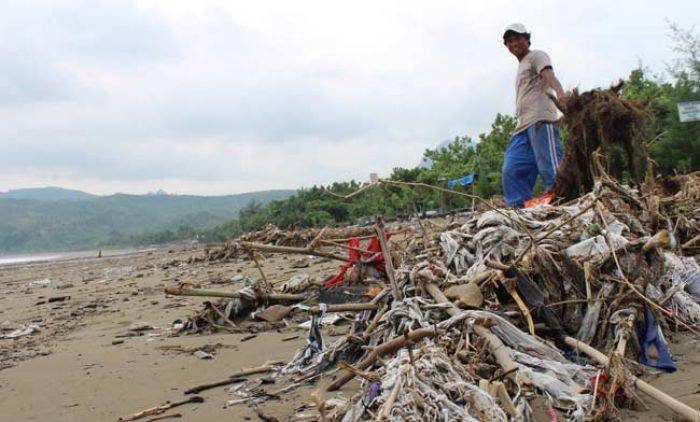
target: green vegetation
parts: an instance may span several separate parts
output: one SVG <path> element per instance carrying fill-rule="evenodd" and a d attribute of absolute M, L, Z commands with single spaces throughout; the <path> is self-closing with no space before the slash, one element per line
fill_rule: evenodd
<path fill-rule="evenodd" d="M 623 91 L 624 97 L 648 100 L 654 113 L 655 121 L 647 136 L 648 141 L 657 139 L 651 143 L 650 151 L 661 173 L 668 174 L 675 172 L 684 173 L 700 170 L 700 122 L 691 122 L 681 123 L 678 118 L 677 104 L 679 101 L 700 100 L 700 37 L 691 32 L 671 25 L 672 36 L 675 51 L 679 54 L 679 58 L 669 66 L 668 73 L 671 78 L 665 79 L 660 76 L 654 76 L 647 70 L 640 68 L 633 71 L 627 81 Z"/>

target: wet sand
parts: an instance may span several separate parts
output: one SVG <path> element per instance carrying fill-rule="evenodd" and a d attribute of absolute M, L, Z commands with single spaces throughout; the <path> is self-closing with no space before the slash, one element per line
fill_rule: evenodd
<path fill-rule="evenodd" d="M 161 250 L 125 256 L 0 266 L 0 334 L 35 323 L 40 331 L 17 339 L 0 339 L 0 419 L 10 421 L 81 421 L 114 420 L 165 402 L 183 400 L 184 390 L 198 384 L 220 380 L 242 368 L 262 365 L 269 360 L 288 361 L 305 342 L 306 331 L 293 326 L 259 334 L 253 339 L 242 341 L 246 334 L 225 334 L 167 337 L 167 329 L 173 320 L 185 317 L 200 309 L 203 298 L 165 297 L 163 287 L 187 281 L 212 289 L 231 290 L 242 286 L 229 281 L 233 275 L 246 275 L 254 280 L 258 278 L 257 269 L 248 261 L 183 265 L 162 269 L 163 265 L 176 259 L 185 260 L 197 252 L 183 249 L 171 252 Z M 700 407 L 700 342 L 686 335 L 673 334 L 671 347 L 678 360 L 678 372 L 649 378 L 654 385 L 696 408 Z M 205 403 L 183 405 L 165 414 L 182 414 L 181 420 L 260 420 L 254 409 L 245 404 L 224 408 L 224 402 L 236 398 L 222 386 L 202 393 Z M 338 263 L 315 261 L 309 268 L 291 269 L 292 258 L 274 256 L 263 261 L 263 269 L 271 281 L 286 281 L 293 275 L 306 272 L 314 277 L 336 273 Z M 286 395 L 280 400 L 270 400 L 260 405 L 265 414 L 287 421 L 310 403 L 311 386 L 304 386 Z M 652 411 L 625 413 L 625 420 L 673 421 L 671 413 L 644 396 Z M 202 360 L 192 355 L 158 348 L 165 345 L 192 348 L 218 343 L 222 345 L 211 360 Z M 119 338 L 135 323 L 147 323 L 155 328 L 137 337 Z M 63 302 L 48 303 L 48 297 L 71 296 Z M 50 279 L 49 285 L 30 285 L 31 281 Z M 281 340 L 294 335 L 300 336 L 290 342 Z M 341 395 L 350 396 L 353 386 Z"/>

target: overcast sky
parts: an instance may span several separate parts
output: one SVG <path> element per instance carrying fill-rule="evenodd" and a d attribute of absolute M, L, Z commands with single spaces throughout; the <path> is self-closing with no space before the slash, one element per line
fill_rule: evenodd
<path fill-rule="evenodd" d="M 513 78 L 517 63 L 502 44 L 502 28 L 513 20 L 525 23 L 531 30 L 533 47 L 548 51 L 564 88 L 607 86 L 640 64 L 660 72 L 672 58 L 666 18 L 688 29 L 700 20 L 699 1 L 504 1 L 264 1 L 14 1 L 0 0 L 0 190 L 52 185 L 105 194 L 117 192 L 143 193 L 160 188 L 173 193 L 219 194 L 278 188 L 292 188 L 349 179 L 367 180 L 370 172 L 388 175 L 394 166 L 416 166 L 424 150 L 456 136 L 476 135 L 488 129 L 496 113 L 514 112 Z"/>

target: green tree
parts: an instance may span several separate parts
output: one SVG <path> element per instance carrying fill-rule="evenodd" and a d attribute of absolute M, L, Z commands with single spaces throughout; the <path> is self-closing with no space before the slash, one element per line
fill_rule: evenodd
<path fill-rule="evenodd" d="M 700 38 L 691 31 L 683 30 L 671 24 L 673 50 L 680 55 L 667 70 L 670 80 L 664 80 L 662 76 L 650 76 L 650 72 L 641 67 L 632 71 L 625 85 L 622 93 L 625 98 L 646 100 L 653 114 L 653 123 L 647 136 L 647 141 L 652 141 L 650 152 L 660 171 L 667 174 L 675 172 L 692 172 L 700 169 L 700 122 L 679 122 L 677 102 L 700 99 Z"/>

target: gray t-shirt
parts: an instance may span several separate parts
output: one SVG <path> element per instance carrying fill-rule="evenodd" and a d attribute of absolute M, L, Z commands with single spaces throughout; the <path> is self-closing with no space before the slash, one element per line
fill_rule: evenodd
<path fill-rule="evenodd" d="M 544 51 L 538 50 L 531 50 L 519 63 L 516 79 L 516 106 L 517 126 L 513 134 L 520 133 L 536 122 L 542 121 L 553 122 L 558 120 L 558 116 L 557 109 L 554 103 L 547 95 L 547 84 L 540 74 L 543 69 L 552 66 L 550 58 Z"/>

